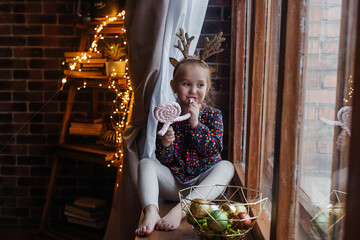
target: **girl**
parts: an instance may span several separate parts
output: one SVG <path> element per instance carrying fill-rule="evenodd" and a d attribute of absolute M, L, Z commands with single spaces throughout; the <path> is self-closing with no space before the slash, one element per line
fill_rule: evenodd
<path fill-rule="evenodd" d="M 211 72 L 207 64 L 202 60 L 195 58 L 186 58 L 175 67 L 171 86 L 177 97 L 182 110 L 182 115 L 190 113 L 191 117 L 185 121 L 173 123 L 164 136 L 157 136 L 156 143 L 156 156 L 159 161 L 151 159 L 142 159 L 139 164 L 139 195 L 143 207 L 144 217 L 139 226 L 135 231 L 135 235 L 149 235 L 155 228 L 161 230 L 174 230 L 178 228 L 183 217 L 180 202 L 163 217 L 159 217 L 158 196 L 173 201 L 179 201 L 178 191 L 184 188 L 195 185 L 228 184 L 234 175 L 234 167 L 229 161 L 221 160 L 221 152 L 223 148 L 223 125 L 221 111 L 205 105 L 205 100 L 211 86 L 210 76 Z M 203 194 L 209 199 L 216 199 L 222 192 L 208 190 L 208 193 L 190 193 L 187 197 L 191 199 L 198 198 Z M 159 122 L 158 131 L 163 126 Z"/>

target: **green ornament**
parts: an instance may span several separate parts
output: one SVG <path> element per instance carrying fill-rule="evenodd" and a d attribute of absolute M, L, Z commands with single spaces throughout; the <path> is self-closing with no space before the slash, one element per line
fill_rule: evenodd
<path fill-rule="evenodd" d="M 215 210 L 211 212 L 210 215 L 207 220 L 208 223 L 208 227 L 212 230 L 216 232 L 220 232 L 224 230 L 227 226 L 229 222 L 228 219 L 228 217 L 226 213 L 220 210 Z"/>

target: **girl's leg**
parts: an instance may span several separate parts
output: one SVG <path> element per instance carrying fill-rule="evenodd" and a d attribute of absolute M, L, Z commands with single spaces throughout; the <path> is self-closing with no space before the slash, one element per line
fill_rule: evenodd
<path fill-rule="evenodd" d="M 158 209 L 158 199 L 159 195 L 164 198 L 168 200 L 175 201 L 179 201 L 178 192 L 183 187 L 173 175 L 170 170 L 170 169 L 163 165 L 157 161 L 152 159 L 147 158 L 141 160 L 139 164 L 138 181 L 138 187 L 141 203 L 143 208 L 150 204 L 155 205 Z"/>
<path fill-rule="evenodd" d="M 160 217 L 158 211 L 158 194 L 159 194 L 157 177 L 156 172 L 154 165 L 155 161 L 152 159 L 143 159 L 139 161 L 138 172 L 138 188 L 140 199 L 143 209 L 144 216 L 142 221 L 137 229 L 135 230 L 135 234 L 141 236 L 145 235 L 149 235 L 153 230 L 155 226 L 156 222 L 160 220 Z"/>
<path fill-rule="evenodd" d="M 134 232 L 138 235 L 146 235 L 150 234 L 153 230 L 156 224 L 160 219 L 158 210 L 159 184 L 160 186 L 160 195 L 165 195 L 164 197 L 171 200 L 175 199 L 173 195 L 178 192 L 176 184 L 176 180 L 173 176 L 168 168 L 157 161 L 152 159 L 143 159 L 139 162 L 138 175 L 138 184 L 140 200 L 143 207 L 144 217 L 140 225 Z"/>
<path fill-rule="evenodd" d="M 157 169 L 157 175 L 158 179 L 160 196 L 167 200 L 179 202 L 179 196 L 178 192 L 185 186 L 180 183 L 174 176 L 168 168 L 160 164 L 162 166 Z M 181 207 L 179 203 L 177 206 L 172 209 L 162 218 L 156 223 L 156 228 L 159 230 L 169 231 L 170 230 L 174 230 L 178 228 L 183 217 Z"/>
<path fill-rule="evenodd" d="M 222 185 L 226 185 L 230 182 L 233 177 L 235 171 L 232 163 L 226 160 L 222 160 L 214 166 L 201 174 L 197 182 L 197 185 L 213 185 L 217 184 Z M 225 190 L 225 187 L 199 187 L 194 190 L 185 198 L 190 199 L 201 198 L 211 200 L 216 198 L 222 194 Z"/>

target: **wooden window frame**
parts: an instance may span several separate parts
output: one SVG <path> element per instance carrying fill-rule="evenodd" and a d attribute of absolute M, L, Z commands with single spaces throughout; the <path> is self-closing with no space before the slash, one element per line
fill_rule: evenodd
<path fill-rule="evenodd" d="M 232 41 L 231 45 L 233 50 L 231 61 L 231 74 L 230 111 L 230 120 L 229 143 L 229 158 L 233 159 L 236 171 L 235 180 L 238 185 L 247 187 L 253 189 L 260 189 L 262 170 L 260 173 L 261 158 L 260 154 L 261 150 L 262 124 L 262 109 L 264 80 L 265 64 L 269 59 L 265 59 L 267 50 L 265 44 L 266 34 L 266 10 L 267 0 L 237 0 L 232 2 Z M 253 232 L 257 239 L 267 239 L 269 235 L 270 225 L 269 216 L 263 211 Z M 244 121 L 246 126 L 245 132 L 250 134 L 245 134 L 242 128 Z M 244 115 L 243 106 L 246 102 L 246 115 Z M 247 48 L 249 52 L 249 58 L 246 62 Z M 251 6 L 247 17 L 247 5 Z M 244 101 L 245 95 L 245 87 L 247 91 L 246 101 Z M 245 159 L 245 165 L 241 164 L 241 159 Z M 246 86 L 244 85 L 246 76 L 248 79 Z M 248 16 L 250 24 L 245 21 Z M 276 61 L 272 64 L 275 68 Z M 246 142 L 243 147 L 242 141 Z M 278 0 L 273 0 L 273 2 L 278 2 Z M 247 38 L 247 32 L 249 32 L 249 36 Z M 273 3 L 272 7 L 277 5 Z M 246 139 L 242 138 L 246 135 Z"/>
<path fill-rule="evenodd" d="M 292 0 L 281 0 L 281 5 L 279 58 L 276 109 L 275 141 L 274 154 L 273 185 L 271 225 L 268 216 L 261 215 L 253 232 L 257 239 L 294 239 L 294 215 L 296 200 L 299 196 L 299 192 L 295 187 L 298 183 L 296 177 L 296 169 L 298 158 L 298 139 L 299 135 L 298 126 L 299 122 L 298 115 L 302 109 L 300 103 L 302 78 L 301 74 L 303 45 L 304 37 L 302 28 L 305 11 L 304 1 Z M 238 185 L 255 188 L 259 187 L 262 171 L 259 171 L 262 164 L 259 160 L 261 155 L 261 108 L 253 104 L 261 103 L 263 97 L 258 93 L 262 91 L 262 75 L 264 71 L 265 51 L 265 45 L 255 45 L 254 41 L 266 38 L 264 29 L 257 23 L 264 20 L 265 15 L 261 8 L 264 1 L 246 0 L 233 0 L 232 5 L 232 43 L 230 95 L 229 159 L 233 159 L 236 171 L 235 180 Z M 360 213 L 358 205 L 360 180 L 360 162 L 358 158 L 360 154 L 359 144 L 360 140 L 360 114 L 360 68 L 353 68 L 354 93 L 353 98 L 352 133 L 348 157 L 349 166 L 347 206 L 345 224 L 344 239 L 353 239 L 358 236 L 357 225 L 357 219 Z M 360 66 L 360 4 L 350 0 L 344 0 L 345 3 L 353 2 L 353 9 L 350 18 L 356 21 L 355 36 L 354 66 Z M 249 94 L 244 102 L 246 76 L 251 76 L 250 80 Z M 249 119 L 244 119 L 244 106 L 251 115 Z M 251 19 L 250 29 L 247 31 L 246 18 Z M 246 4 L 252 7 L 248 17 L 246 13 Z M 240 162 L 245 156 L 245 167 Z M 249 50 L 249 59 L 245 60 L 248 48 Z M 246 123 L 245 134 L 243 127 L 244 121 Z M 246 32 L 251 35 L 246 39 Z M 243 136 L 248 136 L 244 140 Z"/>

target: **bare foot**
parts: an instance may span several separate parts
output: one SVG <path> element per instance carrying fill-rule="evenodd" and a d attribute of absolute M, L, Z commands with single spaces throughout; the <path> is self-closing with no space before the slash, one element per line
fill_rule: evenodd
<path fill-rule="evenodd" d="M 174 230 L 178 228 L 180 224 L 182 219 L 184 216 L 182 212 L 180 203 L 173 208 L 162 218 L 156 223 L 156 229 L 165 231 Z"/>
<path fill-rule="evenodd" d="M 135 234 L 139 236 L 143 236 L 151 234 L 151 233 L 154 229 L 156 223 L 161 219 L 158 213 L 158 210 L 156 206 L 151 204 L 151 205 L 146 206 L 143 211 L 144 211 L 144 217 L 141 223 L 137 229 L 135 230 Z"/>

